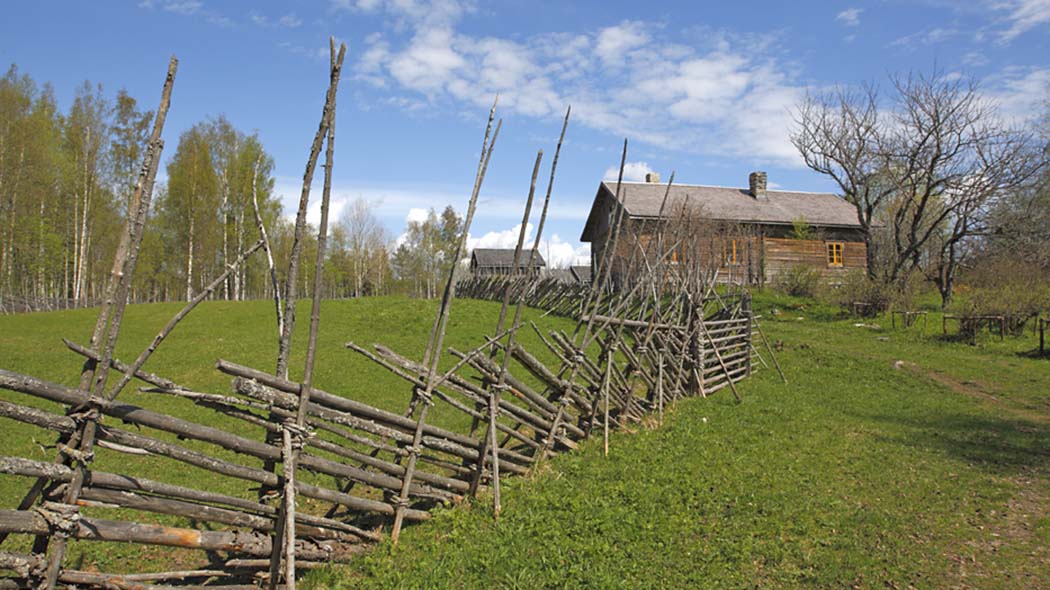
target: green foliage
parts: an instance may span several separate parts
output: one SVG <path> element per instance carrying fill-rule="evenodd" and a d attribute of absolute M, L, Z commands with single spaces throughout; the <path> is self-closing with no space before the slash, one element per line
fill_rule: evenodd
<path fill-rule="evenodd" d="M 78 87 L 69 111 L 60 113 L 50 86 L 40 86 L 13 66 L 0 79 L 0 233 L 0 311 L 84 305 L 101 298 L 145 154 L 153 116 L 123 89 L 111 97 L 98 85 L 85 82 Z M 268 232 L 279 275 L 287 270 L 293 233 L 274 191 L 274 160 L 266 152 L 257 133 L 248 134 L 234 127 L 224 116 L 203 120 L 184 130 L 165 129 L 167 181 L 156 186 L 132 292 L 134 301 L 182 300 L 199 291 L 258 239 L 252 192 L 257 194 L 260 213 Z M 387 291 L 388 260 L 385 237 L 364 257 L 350 250 L 349 240 L 339 241 L 333 218 L 328 256 L 325 295 L 335 297 Z M 225 299 L 270 297 L 271 291 L 267 259 L 261 251 L 235 271 L 215 295 Z M 307 227 L 299 293 L 311 293 L 317 229 Z M 357 262 L 367 257 L 371 280 L 365 280 Z M 441 226 L 447 234 L 461 225 L 448 223 L 448 211 Z M 438 267 L 428 283 L 434 291 Z"/>
<path fill-rule="evenodd" d="M 440 218 L 432 207 L 424 221 L 409 220 L 405 232 L 405 238 L 391 256 L 391 266 L 394 276 L 399 282 L 401 292 L 427 298 L 436 297 L 439 293 L 438 289 L 448 275 L 458 244 L 463 221 L 449 204 L 443 211 Z"/>
<path fill-rule="evenodd" d="M 818 239 L 817 233 L 811 225 L 806 221 L 804 217 L 800 217 L 792 221 L 792 231 L 789 236 L 791 239 L 802 240 L 811 240 Z"/>
<path fill-rule="evenodd" d="M 888 311 L 892 308 L 906 310 L 911 309 L 920 283 L 917 274 L 911 280 L 903 280 L 896 284 L 891 284 L 884 281 L 870 279 L 862 269 L 854 269 L 849 271 L 835 288 L 827 290 L 824 298 L 830 302 L 849 309 L 854 303 L 861 303 L 864 311 L 869 316 Z"/>
<path fill-rule="evenodd" d="M 1029 319 L 1050 310 L 1050 282 L 1034 285 L 1023 285 L 1015 283 L 1008 283 L 997 287 L 979 287 L 965 290 L 965 297 L 954 303 L 951 311 L 965 315 L 1004 316 L 1009 330 L 1013 333 L 1023 329 Z"/>
<path fill-rule="evenodd" d="M 778 290 L 788 295 L 802 297 L 815 297 L 821 285 L 822 275 L 820 269 L 809 265 L 799 264 L 788 268 L 779 272 L 776 276 L 775 285 Z"/>

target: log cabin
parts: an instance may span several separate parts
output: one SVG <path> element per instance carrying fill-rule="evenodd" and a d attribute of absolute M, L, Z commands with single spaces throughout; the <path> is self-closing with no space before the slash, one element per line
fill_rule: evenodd
<path fill-rule="evenodd" d="M 867 269 L 867 245 L 854 206 L 835 194 L 777 190 L 768 190 L 766 172 L 752 172 L 746 188 L 675 184 L 668 188 L 655 173 L 648 174 L 645 182 L 623 182 L 617 198 L 617 183 L 606 181 L 600 183 L 580 239 L 591 244 L 592 271 L 596 272 L 611 238 L 612 225 L 622 210 L 624 236 L 612 264 L 612 283 L 620 284 L 629 248 L 621 247 L 635 238 L 647 245 L 658 226 L 670 224 L 686 216 L 703 219 L 704 223 L 695 223 L 670 256 L 676 262 L 679 250 L 699 252 L 717 267 L 717 281 L 759 285 L 775 281 L 779 273 L 802 266 L 818 269 L 826 282 L 836 283 L 850 270 Z"/>

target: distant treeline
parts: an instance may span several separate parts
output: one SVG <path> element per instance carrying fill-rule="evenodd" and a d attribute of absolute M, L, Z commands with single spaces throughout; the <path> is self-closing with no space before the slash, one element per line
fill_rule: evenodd
<path fill-rule="evenodd" d="M 153 115 L 123 89 L 109 96 L 100 85 L 83 82 L 67 112 L 59 110 L 51 84 L 41 85 L 12 65 L 0 81 L 0 311 L 92 305 L 101 295 L 141 165 Z M 255 203 L 269 235 L 279 275 L 285 272 L 293 228 L 274 193 L 274 162 L 257 135 L 236 129 L 223 115 L 206 119 L 181 132 L 175 145 L 169 140 L 165 150 L 166 180 L 157 184 L 131 297 L 140 302 L 186 299 L 198 292 L 259 238 Z M 439 277 L 448 269 L 449 249 L 462 224 L 451 207 L 423 222 L 409 222 L 403 239 L 394 245 L 367 202 L 358 199 L 331 226 L 324 286 L 327 298 L 396 292 L 433 297 Z M 260 253 L 241 266 L 213 296 L 232 300 L 271 297 L 266 257 Z M 298 293 L 309 296 L 313 284 L 312 265 L 304 265 Z M 307 244 L 303 255 L 309 260 L 316 242 Z"/>

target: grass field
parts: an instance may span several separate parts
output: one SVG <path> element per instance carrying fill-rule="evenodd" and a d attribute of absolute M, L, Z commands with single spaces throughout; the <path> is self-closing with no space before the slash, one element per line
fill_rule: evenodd
<path fill-rule="evenodd" d="M 348 340 L 366 346 L 379 342 L 411 358 L 421 358 L 438 303 L 401 298 L 372 298 L 349 301 L 330 301 L 323 304 L 314 385 L 399 414 L 406 410 L 411 396 L 410 385 L 344 346 Z M 205 302 L 183 321 L 144 368 L 195 390 L 229 394 L 230 378 L 213 369 L 218 357 L 272 372 L 276 357 L 276 331 L 271 302 L 258 301 L 237 303 Z M 83 359 L 65 348 L 62 336 L 84 344 L 93 327 L 97 310 L 76 311 L 0 316 L 0 367 L 69 385 L 76 384 Z M 96 457 L 94 468 L 251 498 L 257 493 L 247 483 L 162 458 L 133 456 L 102 450 Z M 80 567 L 105 571 L 155 570 L 159 563 L 183 566 L 199 565 L 202 553 L 104 543 L 78 543 L 71 554 Z M 159 411 L 261 440 L 261 430 L 177 398 L 138 392 L 136 382 L 122 394 L 120 400 Z M 500 304 L 480 301 L 457 301 L 449 323 L 446 344 L 464 351 L 478 346 L 494 327 Z M 129 305 L 117 357 L 133 360 L 182 304 Z M 33 427 L 3 419 L 0 423 L 1 454 L 48 460 L 55 455 L 53 435 Z M 309 318 L 309 301 L 302 301 L 291 363 L 291 378 L 301 377 Z M 0 475 L 0 508 L 15 508 L 30 484 L 28 479 Z M 428 417 L 428 422 L 465 432 L 470 418 L 439 403 Z M 204 443 L 179 441 L 182 445 L 243 464 L 258 466 L 262 463 Z M 0 399 L 62 412 L 60 407 L 21 394 L 0 390 Z M 552 359 L 531 329 L 519 332 L 525 347 L 553 365 Z M 528 310 L 524 318 L 538 320 L 544 325 L 572 328 L 570 321 Z M 90 509 L 85 512 L 103 517 L 142 519 L 141 513 Z M 151 515 L 148 520 L 180 527 L 192 524 L 187 519 Z M 13 539 L 4 545 L 5 550 L 25 549 L 28 539 Z M 148 435 L 174 442 L 172 435 L 149 430 Z M 311 483 L 322 483 L 319 475 L 303 474 L 302 478 Z M 441 366 L 450 367 L 456 360 L 445 354 Z"/>
<path fill-rule="evenodd" d="M 609 458 L 602 457 L 600 441 L 592 441 L 581 452 L 557 457 L 533 478 L 507 482 L 502 519 L 495 523 L 485 502 L 446 511 L 434 521 L 407 531 L 399 548 L 383 547 L 354 567 L 315 573 L 307 580 L 313 588 L 1002 588 L 1050 588 L 1050 361 L 1026 356 L 1036 343 L 1032 335 L 1000 342 L 984 335 L 978 348 L 908 331 L 890 332 L 888 319 L 862 322 L 882 328 L 856 327 L 854 320 L 834 320 L 837 310 L 792 299 L 762 296 L 755 300 L 769 338 L 784 343 L 779 357 L 791 381 L 785 387 L 771 370 L 741 384 L 742 405 L 726 393 L 680 403 L 661 428 L 614 435 Z M 939 331 L 939 316 L 932 316 L 929 332 Z"/>
<path fill-rule="evenodd" d="M 494 523 L 486 500 L 442 511 L 432 522 L 407 529 L 398 548 L 383 546 L 353 566 L 313 572 L 304 583 L 309 587 L 356 588 L 607 588 L 1049 588 L 1050 571 L 1050 360 L 1032 358 L 1033 335 L 999 341 L 983 334 L 978 347 L 939 340 L 939 317 L 930 315 L 930 335 L 888 329 L 889 320 L 836 320 L 836 310 L 799 300 L 760 295 L 755 301 L 769 339 L 784 344 L 778 355 L 791 383 L 784 386 L 772 371 L 762 371 L 739 387 L 745 401 L 737 406 L 727 392 L 679 403 L 659 429 L 648 425 L 613 435 L 610 456 L 603 458 L 599 440 L 544 464 L 533 476 L 505 482 L 502 518 Z M 396 299 L 327 303 L 322 327 L 318 385 L 394 410 L 403 409 L 409 392 L 393 378 L 342 349 L 344 341 L 385 342 L 398 351 L 419 354 L 434 304 Z M 217 356 L 263 368 L 273 365 L 274 337 L 266 303 L 207 304 L 176 333 L 149 369 L 190 385 L 222 390 L 228 381 L 209 367 Z M 87 335 L 92 320 L 88 311 L 0 318 L 0 366 L 71 384 L 80 362 L 58 344 L 58 335 Z M 466 347 L 491 328 L 498 305 L 463 301 L 454 313 L 449 342 Z M 123 356 L 134 354 L 164 322 L 176 306 L 135 306 Z M 6 453 L 51 457 L 26 438 L 30 432 L 5 421 L 0 434 Z M 27 482 L 0 476 L 3 508 L 14 504 Z M 120 569 L 127 552 L 110 557 L 90 556 L 101 569 Z M 132 403 L 175 404 L 179 401 L 129 392 Z M 182 404 L 171 411 L 198 412 Z"/>

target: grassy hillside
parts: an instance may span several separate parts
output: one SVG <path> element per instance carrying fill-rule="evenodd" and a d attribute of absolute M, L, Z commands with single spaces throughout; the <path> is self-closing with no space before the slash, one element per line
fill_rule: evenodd
<path fill-rule="evenodd" d="M 1034 336 L 1004 341 L 983 334 L 978 347 L 938 339 L 939 317 L 930 315 L 930 335 L 888 329 L 889 321 L 835 319 L 837 310 L 798 300 L 765 296 L 755 300 L 770 339 L 784 343 L 779 357 L 791 381 L 786 387 L 768 370 L 741 384 L 742 405 L 726 393 L 679 403 L 658 429 L 648 425 L 613 436 L 610 457 L 602 457 L 600 441 L 544 464 L 533 477 L 506 481 L 501 520 L 493 523 L 487 501 L 443 511 L 433 522 L 408 528 L 398 549 L 383 546 L 351 567 L 314 572 L 306 580 L 307 587 L 479 588 L 602 587 L 798 588 L 1047 588 L 1050 570 L 1050 360 L 1030 358 Z M 325 303 L 317 385 L 393 410 L 404 409 L 409 392 L 397 379 L 341 348 L 345 341 L 382 342 L 410 355 L 419 355 L 435 303 L 390 298 Z M 208 304 L 186 321 L 147 368 L 193 387 L 222 392 L 229 381 L 210 367 L 217 356 L 266 369 L 273 365 L 275 332 L 266 302 Z M 82 339 L 91 330 L 91 311 L 0 317 L 0 366 L 73 384 L 80 360 L 60 346 L 59 335 Z M 498 304 L 458 301 L 448 335 L 451 345 L 467 348 L 492 327 Z M 130 357 L 153 336 L 177 305 L 133 306 L 121 356 Z M 111 545 L 74 553 L 102 570 L 126 570 L 172 552 Z M 186 468 L 172 474 L 166 462 L 123 457 L 102 453 L 97 466 L 220 486 L 226 483 Z M 49 436 L 4 420 L 0 434 L 5 453 L 50 459 Z M 215 419 L 183 401 L 128 391 L 126 400 L 205 420 Z M 25 480 L 1 476 L 0 505 L 11 507 L 28 485 Z M 26 397 L 1 391 L 1 398 L 24 401 Z M 303 365 L 300 345 L 293 368 Z M 200 555 L 186 552 L 187 563 Z"/>
<path fill-rule="evenodd" d="M 343 346 L 348 340 L 367 346 L 378 341 L 411 358 L 421 358 L 438 303 L 393 297 L 324 302 L 315 375 L 315 386 L 398 413 L 406 411 L 412 389 L 399 378 Z M 276 329 L 271 302 L 206 302 L 186 318 L 143 368 L 200 391 L 228 393 L 230 378 L 213 369 L 218 357 L 272 372 L 276 357 Z M 65 348 L 62 337 L 86 344 L 98 310 L 76 311 L 0 316 L 0 367 L 71 385 L 77 382 L 83 359 Z M 162 458 L 132 456 L 101 450 L 94 463 L 95 469 L 139 475 L 147 478 L 208 489 L 247 498 L 256 497 L 249 484 Z M 140 558 L 165 559 L 173 554 L 178 565 L 197 565 L 203 557 L 202 553 L 101 543 L 81 543 L 72 553 L 87 566 L 107 571 L 154 570 L 157 564 Z M 262 430 L 177 398 L 137 392 L 138 381 L 121 395 L 121 400 L 259 439 Z M 466 300 L 454 303 L 445 344 L 465 351 L 475 347 L 493 330 L 499 308 L 497 303 Z M 181 307 L 180 303 L 129 306 L 117 356 L 131 361 Z M 54 437 L 38 428 L 0 419 L 1 454 L 48 460 L 55 456 Z M 309 301 L 302 301 L 291 363 L 291 377 L 301 377 L 309 318 Z M 30 484 L 28 479 L 0 475 L 0 508 L 15 508 Z M 470 419 L 439 403 L 427 421 L 465 431 Z M 184 445 L 252 466 L 252 460 L 201 442 L 179 441 Z M 62 408 L 21 394 L 0 390 L 0 399 L 62 412 Z M 554 362 L 531 329 L 520 331 L 521 342 L 548 362 Z M 141 513 L 88 510 L 95 515 L 142 519 Z M 151 521 L 186 527 L 188 520 L 154 515 Z M 543 325 L 572 327 L 566 319 L 547 317 L 540 320 Z M 25 539 L 14 539 L 4 545 L 4 550 L 25 549 Z M 525 319 L 540 319 L 541 313 L 529 309 Z M 151 431 L 149 435 L 172 441 L 172 436 Z M 445 354 L 442 365 L 450 366 L 456 361 Z"/>
<path fill-rule="evenodd" d="M 486 502 L 446 511 L 433 522 L 407 530 L 399 548 L 384 547 L 353 567 L 314 573 L 307 580 L 313 588 L 982 588 L 1049 588 L 1050 576 L 1050 360 L 1030 358 L 1033 335 L 1003 342 L 983 335 L 980 346 L 972 347 L 909 331 L 889 331 L 889 321 L 833 320 L 837 310 L 803 301 L 765 296 L 756 301 L 770 339 L 784 343 L 780 358 L 791 382 L 785 386 L 768 370 L 741 385 L 744 402 L 737 406 L 726 392 L 680 403 L 661 428 L 614 435 L 609 458 L 602 457 L 600 441 L 549 462 L 536 477 L 506 483 L 501 520 L 494 522 Z M 930 333 L 939 332 L 939 316 L 930 317 Z"/>

